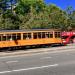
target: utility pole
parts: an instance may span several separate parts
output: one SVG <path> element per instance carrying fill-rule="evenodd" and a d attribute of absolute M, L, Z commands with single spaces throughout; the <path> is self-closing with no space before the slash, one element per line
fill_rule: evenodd
<path fill-rule="evenodd" d="M 10 6 L 11 14 L 13 10 L 12 5 L 12 0 L 10 0 Z"/>
<path fill-rule="evenodd" d="M 15 11 L 13 9 L 16 7 L 17 1 L 18 0 L 10 0 L 10 4 L 11 12 L 12 13 Z"/>

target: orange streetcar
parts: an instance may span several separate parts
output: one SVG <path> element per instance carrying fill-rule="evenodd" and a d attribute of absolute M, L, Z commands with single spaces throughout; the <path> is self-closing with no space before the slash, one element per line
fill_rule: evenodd
<path fill-rule="evenodd" d="M 0 48 L 6 48 L 11 47 L 9 48 L 16 47 L 29 46 L 38 45 L 42 45 L 51 44 L 49 45 L 54 44 L 62 44 L 61 36 L 61 32 L 59 30 L 45 29 L 33 29 L 31 30 L 1 30 L 0 33 Z"/>

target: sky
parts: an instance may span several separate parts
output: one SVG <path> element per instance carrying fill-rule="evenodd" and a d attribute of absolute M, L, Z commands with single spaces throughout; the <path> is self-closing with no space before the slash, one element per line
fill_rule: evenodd
<path fill-rule="evenodd" d="M 69 6 L 72 6 L 75 10 L 75 0 L 44 0 L 47 4 L 51 4 L 52 3 L 64 10 Z"/>

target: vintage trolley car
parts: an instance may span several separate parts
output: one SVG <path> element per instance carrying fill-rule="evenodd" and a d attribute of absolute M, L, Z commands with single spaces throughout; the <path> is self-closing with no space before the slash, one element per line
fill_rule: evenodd
<path fill-rule="evenodd" d="M 0 48 L 6 48 L 11 47 L 9 48 L 17 47 L 28 46 L 39 45 L 43 45 L 50 44 L 48 45 L 55 44 L 62 44 L 61 36 L 61 32 L 59 30 L 45 29 L 33 29 L 31 30 L 1 30 L 0 33 Z"/>

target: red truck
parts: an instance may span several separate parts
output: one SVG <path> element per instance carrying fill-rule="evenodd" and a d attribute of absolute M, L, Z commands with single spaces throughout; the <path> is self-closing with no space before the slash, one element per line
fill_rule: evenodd
<path fill-rule="evenodd" d="M 62 37 L 63 44 L 75 43 L 75 31 L 71 31 L 67 32 L 65 31 L 61 33 L 61 37 Z"/>

